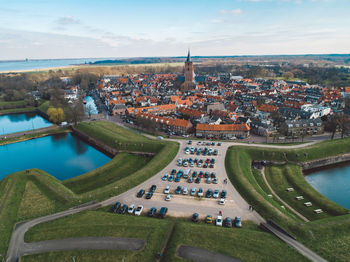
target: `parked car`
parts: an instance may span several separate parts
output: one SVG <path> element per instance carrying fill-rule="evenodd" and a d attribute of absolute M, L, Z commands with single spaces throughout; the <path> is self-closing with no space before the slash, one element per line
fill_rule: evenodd
<path fill-rule="evenodd" d="M 212 196 L 212 190 L 210 189 L 208 189 L 206 193 L 206 197 L 209 198 L 213 197 Z"/>
<path fill-rule="evenodd" d="M 216 198 L 220 197 L 219 196 L 219 189 L 215 189 L 213 193 L 213 197 Z"/>
<path fill-rule="evenodd" d="M 170 190 L 170 186 L 168 185 L 169 186 L 165 186 L 167 187 L 163 190 L 164 194 L 169 194 Z"/>
<path fill-rule="evenodd" d="M 195 183 L 199 184 L 201 182 L 201 178 L 199 177 L 198 176 L 195 180 Z"/>
<path fill-rule="evenodd" d="M 136 209 L 134 214 L 138 216 L 140 216 L 143 210 L 143 205 L 138 205 Z"/>
<path fill-rule="evenodd" d="M 211 183 L 211 178 L 209 177 L 206 179 L 206 183 L 209 184 Z"/>
<path fill-rule="evenodd" d="M 216 222 L 217 227 L 218 226 L 222 226 L 223 222 L 222 217 L 220 214 L 218 217 L 217 215 Z"/>
<path fill-rule="evenodd" d="M 166 181 L 168 178 L 168 174 L 164 174 L 162 178 L 163 181 Z"/>
<path fill-rule="evenodd" d="M 187 181 L 189 183 L 193 183 L 193 177 L 189 177 Z"/>
<path fill-rule="evenodd" d="M 166 201 L 170 201 L 171 199 L 171 195 L 169 193 L 165 198 Z"/>
<path fill-rule="evenodd" d="M 180 182 L 181 178 L 181 176 L 177 175 L 175 179 L 175 182 Z"/>
<path fill-rule="evenodd" d="M 146 194 L 146 199 L 151 199 L 153 195 L 153 191 L 152 193 L 151 191 Z"/>
<path fill-rule="evenodd" d="M 154 217 L 156 213 L 157 209 L 156 207 L 152 207 L 148 212 L 148 216 L 150 217 Z"/>
<path fill-rule="evenodd" d="M 226 217 L 226 219 L 224 221 L 224 226 L 226 227 L 230 227 L 228 228 L 232 227 L 232 219 L 230 217 Z"/>
<path fill-rule="evenodd" d="M 118 200 L 118 203 L 117 201 L 113 207 L 112 207 L 111 211 L 115 213 L 117 213 L 117 212 L 121 205 L 121 204 Z"/>
<path fill-rule="evenodd" d="M 119 213 L 121 214 L 125 214 L 128 208 L 129 207 L 125 204 L 120 208 Z"/>
<path fill-rule="evenodd" d="M 221 198 L 226 198 L 227 195 L 227 191 L 226 190 L 222 190 L 222 191 L 220 195 Z"/>
<path fill-rule="evenodd" d="M 213 184 L 218 184 L 218 179 L 216 178 L 215 177 L 212 181 Z"/>
<path fill-rule="evenodd" d="M 220 206 L 221 205 L 225 205 L 225 199 L 223 198 L 222 197 L 219 201 Z"/>
<path fill-rule="evenodd" d="M 145 190 L 144 189 L 140 189 L 140 190 L 137 194 L 137 196 L 138 198 L 142 198 L 145 193 Z"/>
<path fill-rule="evenodd" d="M 131 214 L 134 212 L 135 206 L 134 204 L 131 204 L 128 209 L 128 213 Z"/>
<path fill-rule="evenodd" d="M 241 218 L 239 217 L 235 217 L 234 223 L 235 225 L 235 227 L 241 228 L 242 226 Z"/>
<path fill-rule="evenodd" d="M 207 215 L 205 221 L 207 224 L 211 224 L 212 222 L 212 216 L 211 215 Z"/>
<path fill-rule="evenodd" d="M 183 187 L 182 193 L 183 195 L 187 195 L 188 193 L 188 188 L 187 187 Z"/>
<path fill-rule="evenodd" d="M 150 189 L 150 192 L 154 193 L 157 187 L 156 185 L 152 185 Z"/>
<path fill-rule="evenodd" d="M 190 192 L 190 194 L 191 196 L 195 196 L 196 192 L 196 188 L 192 188 Z"/>
<path fill-rule="evenodd" d="M 198 197 L 202 197 L 203 195 L 203 190 L 204 189 L 200 188 L 198 190 L 197 196 L 198 194 Z"/>
<path fill-rule="evenodd" d="M 198 222 L 199 218 L 198 220 L 199 216 L 198 213 L 194 213 L 192 216 L 191 220 L 194 222 Z"/>
<path fill-rule="evenodd" d="M 168 178 L 168 181 L 171 182 L 174 180 L 174 175 L 170 175 Z"/>
<path fill-rule="evenodd" d="M 180 194 L 182 190 L 182 187 L 180 186 L 178 186 L 175 191 L 176 194 Z"/>
<path fill-rule="evenodd" d="M 166 207 L 161 207 L 161 208 L 158 213 L 158 217 L 160 218 L 164 218 L 165 217 L 168 210 L 168 208 Z"/>

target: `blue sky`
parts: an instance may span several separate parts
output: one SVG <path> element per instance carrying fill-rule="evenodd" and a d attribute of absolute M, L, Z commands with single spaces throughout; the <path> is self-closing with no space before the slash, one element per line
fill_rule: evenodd
<path fill-rule="evenodd" d="M 238 55 L 336 53 L 350 53 L 350 0 L 345 0 L 186 0 L 169 1 L 151 0 L 132 0 L 126 1 L 112 0 L 86 1 L 79 0 L 41 1 L 37 0 L 25 1 L 14 0 L 8 1 L 0 0 L 0 60 L 11 59 L 102 57 L 170 56 L 185 55 L 188 47 L 193 55 Z"/>

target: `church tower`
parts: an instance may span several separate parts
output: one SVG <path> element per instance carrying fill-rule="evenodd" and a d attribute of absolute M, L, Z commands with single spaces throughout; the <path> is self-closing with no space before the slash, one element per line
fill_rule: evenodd
<path fill-rule="evenodd" d="M 193 62 L 191 61 L 190 50 L 188 50 L 188 53 L 187 58 L 185 62 L 184 72 L 185 76 L 185 81 L 183 84 L 183 89 L 185 90 L 189 90 L 195 88 L 194 79 L 194 73 Z"/>

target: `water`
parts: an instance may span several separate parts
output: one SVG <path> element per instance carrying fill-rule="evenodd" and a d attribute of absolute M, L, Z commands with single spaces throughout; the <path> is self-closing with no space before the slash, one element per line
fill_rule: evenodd
<path fill-rule="evenodd" d="M 93 98 L 91 96 L 87 96 L 83 99 L 87 102 L 86 103 L 84 106 L 86 116 L 87 114 L 88 116 L 90 112 L 91 115 L 95 114 L 98 114 L 98 110 Z"/>
<path fill-rule="evenodd" d="M 21 113 L 19 114 L 11 114 L 0 116 L 0 133 L 1 135 L 31 130 L 35 129 L 48 127 L 52 125 L 52 123 L 51 123 L 39 115 L 35 113 Z"/>
<path fill-rule="evenodd" d="M 17 143 L 0 146 L 0 157 L 1 161 L 0 180 L 6 176 L 15 172 L 33 168 L 38 168 L 43 170 L 54 176 L 59 180 L 63 180 L 80 175 L 95 169 L 107 163 L 110 159 L 110 158 L 86 143 L 77 137 L 70 134 L 58 134 L 55 135 L 39 138 Z"/>
<path fill-rule="evenodd" d="M 0 61 L 0 72 L 5 71 L 16 71 L 29 70 L 40 69 L 51 68 L 83 64 L 93 62 L 101 60 L 101 58 L 86 58 L 84 59 L 47 59 L 43 60 L 13 61 Z"/>
<path fill-rule="evenodd" d="M 346 165 L 341 165 L 335 168 L 321 170 L 311 174 L 307 175 L 305 178 L 311 185 L 323 195 L 329 199 L 346 208 L 350 209 L 350 165 L 348 164 Z"/>

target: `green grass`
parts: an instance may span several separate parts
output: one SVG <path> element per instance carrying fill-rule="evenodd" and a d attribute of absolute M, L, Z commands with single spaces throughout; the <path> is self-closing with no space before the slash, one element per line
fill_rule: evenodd
<path fill-rule="evenodd" d="M 307 246 L 325 258 L 330 261 L 347 261 L 350 248 L 349 234 L 350 232 L 350 216 L 346 215 L 349 211 L 326 198 L 308 184 L 303 175 L 300 168 L 295 163 L 323 158 L 349 152 L 350 138 L 327 141 L 305 148 L 292 150 L 284 149 L 274 149 L 246 147 L 231 147 L 226 156 L 225 163 L 228 176 L 239 192 L 265 219 L 271 219 Z M 250 165 L 252 160 L 266 160 L 283 161 L 289 164 L 282 166 L 267 167 L 266 173 L 269 183 L 278 195 L 286 202 L 305 216 L 314 221 L 305 223 L 301 221 L 298 217 L 284 213 L 278 206 L 273 204 L 270 199 L 263 198 L 269 190 L 256 172 L 251 170 Z M 325 212 L 322 214 L 314 214 L 313 210 L 317 208 L 322 208 Z M 294 199 L 296 195 L 303 195 L 305 199 L 300 202 Z M 313 203 L 313 207 L 305 208 L 303 203 L 309 201 Z M 293 192 L 286 192 L 286 187 L 292 187 L 297 191 Z"/>
<path fill-rule="evenodd" d="M 123 252 L 90 250 L 85 252 L 75 251 L 68 251 L 36 255 L 24 257 L 24 261 L 43 261 L 48 258 L 51 261 L 65 261 L 71 259 L 72 254 L 76 256 L 77 261 L 117 261 L 125 256 L 125 261 L 155 261 L 155 255 L 159 252 L 168 232 L 171 223 L 175 223 L 175 229 L 167 246 L 165 254 L 164 261 L 185 261 L 175 255 L 178 245 L 189 245 L 203 248 L 228 255 L 246 261 L 308 261 L 291 248 L 270 234 L 259 230 L 256 225 L 250 222 L 244 222 L 244 228 L 240 229 L 230 228 L 220 228 L 213 225 L 207 225 L 203 223 L 194 224 L 188 220 L 171 218 L 162 220 L 153 218 L 114 214 L 103 211 L 89 211 L 82 213 L 38 225 L 30 229 L 25 235 L 25 242 L 32 242 L 75 237 L 100 236 L 129 237 L 146 239 L 146 245 L 143 251 Z M 114 256 L 120 254 L 120 256 Z"/>
<path fill-rule="evenodd" d="M 48 109 L 50 106 L 50 101 L 46 101 L 42 103 L 38 108 L 40 110 L 45 113 L 46 113 Z"/>
<path fill-rule="evenodd" d="M 6 109 L 0 110 L 0 114 L 17 113 L 22 113 L 31 111 L 35 111 L 37 109 L 34 107 L 22 107 L 24 108 L 20 108 Z"/>
<path fill-rule="evenodd" d="M 178 143 L 172 142 L 161 142 L 150 140 L 150 143 L 160 143 L 157 146 L 159 150 L 152 159 L 147 158 L 126 153 L 121 153 L 115 157 L 112 161 L 101 167 L 82 176 L 62 182 L 53 177 L 41 170 L 31 168 L 29 176 L 24 171 L 11 174 L 0 181 L 0 254 L 5 254 L 7 249 L 10 237 L 15 223 L 25 219 L 31 219 L 41 215 L 45 215 L 67 209 L 70 207 L 93 200 L 104 200 L 111 196 L 120 194 L 138 185 L 154 175 L 164 168 L 176 155 L 179 147 Z M 34 199 L 38 199 L 45 200 L 39 206 L 38 210 L 19 213 L 19 208 L 21 204 L 25 205 Z M 4 143 L 15 142 L 50 134 L 50 132 L 40 133 L 18 137 L 14 139 L 7 139 L 0 142 Z M 29 181 L 35 185 L 26 191 L 26 183 Z M 139 136 L 135 137 L 140 141 L 148 138 Z M 46 208 L 48 202 L 52 203 L 53 208 Z M 118 128 L 112 128 L 113 132 L 118 132 Z M 114 135 L 119 136 L 123 130 Z M 58 130 L 52 130 L 53 134 Z M 76 191 L 74 193 L 69 187 Z"/>
<path fill-rule="evenodd" d="M 10 138 L 2 139 L 0 141 L 0 145 L 15 143 L 32 139 L 37 138 L 38 138 L 54 134 L 67 132 L 67 129 L 64 128 L 54 127 L 52 129 L 42 132 L 32 133 Z"/>
<path fill-rule="evenodd" d="M 159 152 L 166 142 L 161 141 L 153 140 L 124 128 L 112 123 L 103 121 L 94 121 L 92 122 L 85 122 L 78 124 L 76 128 L 81 131 L 108 145 L 113 147 L 119 150 L 134 151 L 145 152 L 153 152 L 151 153 Z"/>
<path fill-rule="evenodd" d="M 85 193 L 92 190 L 115 182 L 126 177 L 140 169 L 146 165 L 150 159 L 139 155 L 135 155 L 126 153 L 119 153 L 110 161 L 106 164 L 101 167 L 91 171 L 83 175 L 69 179 L 64 181 L 63 184 L 69 188 L 77 194 Z"/>
<path fill-rule="evenodd" d="M 187 222 L 180 222 L 175 224 L 175 230 L 166 252 L 165 261 L 188 261 L 176 256 L 176 249 L 181 245 L 187 245 L 202 248 L 227 255 L 247 262 L 268 261 L 308 261 L 308 260 L 271 234 L 261 231 L 256 226 L 245 227 L 240 229 L 232 228 L 223 228 L 212 225 L 198 224 Z"/>
<path fill-rule="evenodd" d="M 31 181 L 28 181 L 26 184 L 25 189 L 22 200 L 19 207 L 18 215 L 18 219 L 23 220 L 27 219 L 29 217 L 39 217 L 46 214 L 54 211 L 54 203 L 40 191 L 38 187 Z"/>
<path fill-rule="evenodd" d="M 25 242 L 33 242 L 54 239 L 60 239 L 64 238 L 93 236 L 100 237 L 105 236 L 139 238 L 147 240 L 145 246 L 142 250 L 129 252 L 121 251 L 109 251 L 91 250 L 82 252 L 76 251 L 69 251 L 52 253 L 29 256 L 24 257 L 23 261 L 65 261 L 70 259 L 73 253 L 76 257 L 76 261 L 117 261 L 125 256 L 125 261 L 155 261 L 156 255 L 160 250 L 169 229 L 170 221 L 150 218 L 115 214 L 106 212 L 96 211 L 88 211 L 38 225 L 30 229 L 25 235 Z"/>

